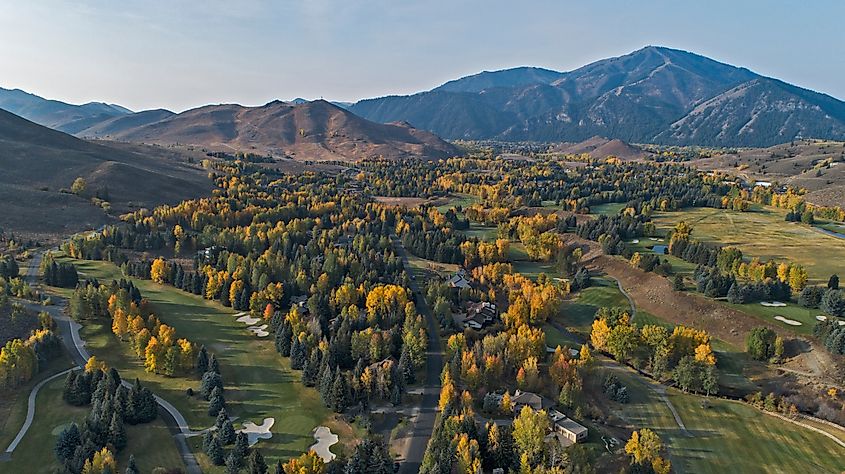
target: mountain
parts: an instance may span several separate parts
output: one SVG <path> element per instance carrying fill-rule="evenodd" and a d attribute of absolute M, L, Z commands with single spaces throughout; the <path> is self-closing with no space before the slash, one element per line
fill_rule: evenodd
<path fill-rule="evenodd" d="M 134 150 L 81 140 L 72 136 L 34 123 L 4 110 L 0 110 L 0 187 L 0 228 L 22 234 L 44 236 L 52 234 L 73 232 L 97 227 L 113 219 L 113 215 L 143 207 L 151 207 L 165 203 L 175 203 L 184 199 L 211 193 L 213 186 L 206 173 L 200 166 L 188 163 L 185 157 L 177 157 L 166 151 L 150 147 Z M 82 177 L 87 183 L 86 190 L 80 197 L 66 192 L 77 177 Z M 93 202 L 96 195 L 109 203 L 111 213 L 106 213 L 103 206 Z"/>
<path fill-rule="evenodd" d="M 11 90 L 0 88 L 0 108 L 44 126 L 68 133 L 73 134 L 110 118 L 131 114 L 132 111 L 117 105 L 94 102 L 81 105 L 74 105 L 54 100 L 49 100 L 17 89 Z"/>
<path fill-rule="evenodd" d="M 565 143 L 554 146 L 554 151 L 567 154 L 581 154 L 588 153 L 594 158 L 601 159 L 612 156 L 625 160 L 642 158 L 648 155 L 648 153 L 619 139 L 611 139 L 595 136 L 584 141 L 572 144 Z"/>
<path fill-rule="evenodd" d="M 76 136 L 86 138 L 108 138 L 114 134 L 120 133 L 125 130 L 151 124 L 172 117 L 176 113 L 163 109 L 155 109 L 130 114 L 113 117 L 107 119 L 75 133 Z"/>
<path fill-rule="evenodd" d="M 358 101 L 349 110 L 368 119 L 381 122 L 402 120 L 450 139 L 492 139 L 516 141 L 580 142 L 596 135 L 637 143 L 726 146 L 768 146 L 800 137 L 845 139 L 845 103 L 829 96 L 797 87 L 692 53 L 663 47 L 649 46 L 624 56 L 602 60 L 565 73 L 533 68 L 519 68 L 478 74 L 449 82 L 432 90 L 408 96 L 392 96 Z"/>
<path fill-rule="evenodd" d="M 533 67 L 520 67 L 497 71 L 486 71 L 459 79 L 450 81 L 434 89 L 434 91 L 453 92 L 472 92 L 477 93 L 487 89 L 499 87 L 516 87 L 537 84 L 549 84 L 561 78 L 564 74 L 551 70 Z"/>
<path fill-rule="evenodd" d="M 259 107 L 247 107 L 235 104 L 209 105 L 166 117 L 162 120 L 123 128 L 115 127 L 109 128 L 109 137 L 116 140 L 145 143 L 195 145 L 216 151 L 249 151 L 276 156 L 284 156 L 310 160 L 355 160 L 367 157 L 382 157 L 392 159 L 411 157 L 444 158 L 458 154 L 458 150 L 452 145 L 425 131 L 416 129 L 404 123 L 379 124 L 366 120 L 324 100 L 296 104 L 274 101 Z"/>

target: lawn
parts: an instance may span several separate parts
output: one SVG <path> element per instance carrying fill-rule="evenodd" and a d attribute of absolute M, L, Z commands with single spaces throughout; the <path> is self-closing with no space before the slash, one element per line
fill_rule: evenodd
<path fill-rule="evenodd" d="M 170 287 L 135 279 L 144 297 L 149 299 L 157 316 L 165 323 L 176 328 L 177 336 L 184 336 L 196 343 L 203 344 L 218 357 L 225 386 L 225 395 L 230 415 L 237 417 L 236 428 L 246 420 L 260 424 L 265 417 L 275 418 L 272 439 L 260 441 L 258 445 L 269 463 L 303 453 L 314 441 L 310 433 L 314 428 L 327 422 L 330 414 L 320 401 L 316 390 L 301 385 L 299 372 L 290 370 L 289 360 L 277 355 L 271 338 L 259 339 L 246 329 L 245 325 L 236 321 L 231 310 L 220 305 Z M 207 404 L 197 398 L 188 397 L 185 392 L 188 387 L 198 389 L 199 381 L 195 378 L 180 377 L 172 378 L 146 373 L 143 369 L 143 362 L 130 353 L 129 345 L 118 341 L 112 334 L 107 324 L 86 321 L 82 334 L 91 352 L 117 368 L 126 379 L 140 378 L 155 392 L 176 406 L 185 416 L 194 431 L 208 428 L 215 420 L 206 414 Z M 101 281 L 108 281 L 121 276 L 119 269 L 111 263 L 74 260 L 80 271 Z M 195 437 L 188 441 L 196 451 L 200 451 L 201 437 Z M 209 471 L 206 457 L 200 454 L 199 459 L 204 470 Z"/>
<path fill-rule="evenodd" d="M 482 201 L 479 197 L 463 193 L 454 193 L 445 198 L 445 202 L 437 206 L 438 212 L 444 213 L 451 208 L 460 206 L 462 209 Z"/>
<path fill-rule="evenodd" d="M 609 216 L 616 215 L 625 207 L 625 203 L 605 203 L 596 205 L 590 207 L 590 213 L 592 214 L 605 215 Z"/>
<path fill-rule="evenodd" d="M 72 422 L 82 424 L 91 407 L 76 407 L 66 404 L 61 397 L 65 378 L 60 377 L 46 384 L 39 393 L 36 402 L 36 416 L 30 429 L 14 453 L 9 464 L 0 464 L 4 472 L 50 473 L 59 467 L 52 450 L 58 435 L 63 428 Z M 119 472 L 123 472 L 130 455 L 134 453 L 140 472 L 150 472 L 157 467 L 185 469 L 171 434 L 160 418 L 151 423 L 135 426 L 127 426 L 128 445 L 118 456 Z"/>
<path fill-rule="evenodd" d="M 468 230 L 462 231 L 466 236 L 471 238 L 475 237 L 483 241 L 496 241 L 498 234 L 498 228 L 495 226 L 488 226 L 475 222 L 471 222 Z"/>
<path fill-rule="evenodd" d="M 582 334 L 588 336 L 596 313 L 600 307 L 617 307 L 630 308 L 629 302 L 619 290 L 617 284 L 614 280 L 602 277 L 593 277 L 591 286 L 577 293 L 573 299 L 565 301 L 563 305 L 562 316 L 558 321 L 569 329 Z"/>
<path fill-rule="evenodd" d="M 662 239 L 656 241 L 646 237 L 640 237 L 637 242 L 631 241 L 625 242 L 626 247 L 634 252 L 639 252 L 642 254 L 647 254 L 654 253 L 653 247 L 656 245 L 667 245 L 666 241 Z M 697 265 L 692 263 L 687 262 L 677 257 L 666 254 L 660 254 L 661 260 L 668 260 L 672 267 L 672 272 L 683 274 L 691 277 Z"/>
<path fill-rule="evenodd" d="M 693 208 L 675 212 L 657 212 L 652 218 L 660 231 L 667 231 L 682 219 L 693 226 L 693 238 L 707 242 L 712 242 L 740 248 L 748 259 L 758 257 L 762 260 L 774 259 L 787 260 L 804 265 L 809 273 L 811 282 L 816 284 L 825 283 L 831 274 L 842 272 L 845 259 L 845 246 L 842 239 L 825 234 L 810 226 L 798 223 L 789 223 L 784 221 L 785 211 L 775 208 L 756 206 L 753 211 L 743 212 L 722 209 L 702 208 Z"/>
<path fill-rule="evenodd" d="M 532 279 L 536 279 L 539 274 L 543 273 L 547 276 L 554 279 L 564 279 L 565 275 L 563 273 L 554 261 L 546 262 L 530 261 L 524 245 L 520 242 L 511 241 L 509 248 L 508 262 L 512 264 L 514 271 Z"/>
<path fill-rule="evenodd" d="M 674 471 L 680 473 L 719 472 L 751 473 L 840 472 L 845 468 L 845 450 L 826 437 L 763 413 L 741 402 L 710 398 L 710 408 L 702 408 L 702 397 L 668 389 L 667 395 L 690 434 L 685 434 L 680 430 L 667 406 L 645 382 L 631 372 L 616 370 L 615 374 L 628 386 L 631 397 L 629 404 L 614 404 L 618 415 L 637 428 L 647 427 L 656 431 L 668 448 Z"/>
<path fill-rule="evenodd" d="M 806 335 L 812 335 L 814 325 L 818 322 L 814 317 L 824 313 L 817 309 L 808 309 L 792 303 L 787 303 L 786 307 L 767 307 L 762 305 L 758 302 L 739 305 L 723 302 L 724 304 L 765 321 L 774 324 L 778 325 L 790 331 Z M 777 316 L 781 316 L 787 319 L 797 321 L 803 323 L 800 326 L 790 325 L 778 320 L 774 319 Z"/>

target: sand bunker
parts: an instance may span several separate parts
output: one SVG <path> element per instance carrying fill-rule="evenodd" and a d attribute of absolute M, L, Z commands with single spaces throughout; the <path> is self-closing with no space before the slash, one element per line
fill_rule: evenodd
<path fill-rule="evenodd" d="M 257 326 L 251 326 L 247 329 L 249 330 L 259 337 L 266 337 L 270 334 L 266 330 L 268 326 L 267 324 L 263 324 L 265 325 Z"/>
<path fill-rule="evenodd" d="M 662 239 L 651 237 L 650 240 L 653 241 L 659 241 Z"/>
<path fill-rule="evenodd" d="M 276 420 L 273 418 L 265 418 L 260 426 L 250 422 L 243 423 L 243 428 L 237 431 L 247 434 L 249 446 L 252 446 L 257 443 L 259 439 L 269 439 L 273 436 L 270 430 Z"/>
<path fill-rule="evenodd" d="M 772 302 L 763 302 L 759 303 L 763 306 L 770 307 L 783 307 L 787 306 L 787 304 L 782 302 L 774 301 Z"/>
<path fill-rule="evenodd" d="M 827 320 L 827 316 L 821 315 L 817 315 L 816 318 L 819 321 L 825 321 Z"/>
<path fill-rule="evenodd" d="M 314 430 L 313 436 L 316 441 L 309 449 L 314 451 L 325 462 L 329 462 L 335 459 L 336 455 L 331 452 L 329 448 L 338 442 L 338 437 L 336 434 L 332 434 L 329 428 L 321 425 Z"/>
<path fill-rule="evenodd" d="M 630 242 L 633 244 L 638 244 L 640 241 L 638 239 L 634 239 Z"/>
<path fill-rule="evenodd" d="M 801 322 L 785 318 L 786 317 L 780 316 L 775 316 L 774 319 L 782 322 L 789 325 L 796 326 L 801 326 L 802 324 Z"/>
<path fill-rule="evenodd" d="M 249 326 L 255 325 L 257 323 L 262 320 L 259 318 L 254 318 L 248 315 L 245 315 L 238 318 L 237 321 L 245 324 Z"/>
<path fill-rule="evenodd" d="M 838 325 L 841 326 L 845 325 L 845 321 L 838 321 Z"/>

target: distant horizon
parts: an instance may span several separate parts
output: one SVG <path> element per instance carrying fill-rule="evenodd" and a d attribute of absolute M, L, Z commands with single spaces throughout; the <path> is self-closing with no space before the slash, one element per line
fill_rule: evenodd
<path fill-rule="evenodd" d="M 812 9 L 792 0 L 733 2 L 718 0 L 702 5 L 650 0 L 629 4 L 606 0 L 585 3 L 539 0 L 526 6 L 498 0 L 458 2 L 434 0 L 423 5 L 371 0 L 351 3 L 328 0 L 303 2 L 252 0 L 229 2 L 210 0 L 205 3 L 128 0 L 117 5 L 88 0 L 70 3 L 53 0 L 23 4 L 7 0 L 0 0 L 0 53 L 5 65 L 0 87 L 23 90 L 45 98 L 75 104 L 94 102 L 117 104 L 135 111 L 163 108 L 176 112 L 211 104 L 232 103 L 254 106 L 277 100 L 301 98 L 349 102 L 389 95 L 407 95 L 429 90 L 451 80 L 483 72 L 528 66 L 566 72 L 598 60 L 624 55 L 650 44 L 688 51 L 845 101 L 845 42 L 838 36 L 845 3 L 823 0 L 815 2 Z"/>

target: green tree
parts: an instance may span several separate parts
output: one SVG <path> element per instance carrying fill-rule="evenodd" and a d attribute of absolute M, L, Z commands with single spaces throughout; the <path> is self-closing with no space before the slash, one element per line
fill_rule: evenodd
<path fill-rule="evenodd" d="M 513 437 L 518 453 L 522 456 L 526 456 L 531 466 L 539 465 L 543 460 L 544 448 L 544 440 L 549 427 L 549 419 L 547 413 L 543 410 L 536 411 L 525 405 L 513 422 Z"/>
<path fill-rule="evenodd" d="M 822 299 L 820 307 L 824 312 L 832 316 L 841 317 L 845 316 L 845 298 L 843 298 L 842 290 L 833 290 L 831 289 L 826 292 Z"/>
<path fill-rule="evenodd" d="M 768 360 L 774 356 L 776 334 L 772 329 L 765 327 L 754 327 L 749 333 L 746 338 L 746 349 L 750 356 L 757 360 Z"/>
<path fill-rule="evenodd" d="M 86 180 L 81 177 L 77 177 L 74 181 L 71 186 L 71 192 L 78 195 L 82 195 L 86 191 L 87 185 Z"/>
<path fill-rule="evenodd" d="M 247 471 L 251 474 L 267 474 L 268 467 L 262 455 L 257 449 L 253 449 L 250 454 L 248 458 L 247 465 Z"/>

